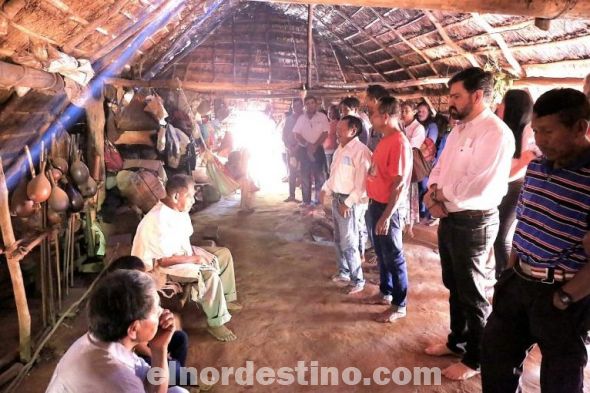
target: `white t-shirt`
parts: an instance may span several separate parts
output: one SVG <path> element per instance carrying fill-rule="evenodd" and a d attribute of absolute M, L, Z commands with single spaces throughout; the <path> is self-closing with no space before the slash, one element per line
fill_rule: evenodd
<path fill-rule="evenodd" d="M 106 343 L 98 340 L 88 333 L 76 340 L 58 363 L 48 387 L 45 393 L 84 393 L 88 392 L 121 393 L 145 393 L 144 382 L 150 367 L 146 362 L 118 342 Z"/>
<path fill-rule="evenodd" d="M 404 131 L 406 135 L 410 142 L 411 148 L 420 148 L 426 138 L 426 134 L 424 126 L 416 120 L 413 120 L 409 125 L 404 127 Z"/>
<path fill-rule="evenodd" d="M 161 202 L 158 202 L 143 218 L 138 227 L 133 242 L 131 254 L 142 259 L 148 271 L 153 270 L 153 263 L 154 259 L 162 258 L 177 255 L 192 255 L 193 251 L 190 242 L 190 237 L 193 233 L 193 227 L 189 214 L 185 212 L 180 212 L 170 208 Z"/>
<path fill-rule="evenodd" d="M 320 112 L 316 112 L 311 118 L 305 113 L 299 116 L 292 132 L 299 134 L 308 142 L 313 144 L 317 141 L 321 134 L 325 132 L 329 132 L 330 125 L 326 115 Z"/>

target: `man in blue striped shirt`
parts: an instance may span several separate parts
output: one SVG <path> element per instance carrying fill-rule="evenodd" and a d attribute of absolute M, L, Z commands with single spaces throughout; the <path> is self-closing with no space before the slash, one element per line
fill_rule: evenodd
<path fill-rule="evenodd" d="M 537 342 L 543 355 L 541 370 L 541 390 L 545 393 L 581 393 L 583 389 L 584 368 L 587 362 L 586 342 L 590 325 L 590 200 L 590 142 L 589 138 L 590 104 L 581 92 L 571 89 L 556 89 L 543 94 L 534 105 L 532 125 L 537 145 L 545 156 L 529 164 L 517 211 L 518 223 L 513 242 L 513 250 L 508 264 L 509 268 L 502 273 L 496 285 L 492 313 L 485 328 L 482 347 L 482 381 L 484 393 L 497 393 L 514 392 L 518 386 L 519 370 L 528 348 Z"/>

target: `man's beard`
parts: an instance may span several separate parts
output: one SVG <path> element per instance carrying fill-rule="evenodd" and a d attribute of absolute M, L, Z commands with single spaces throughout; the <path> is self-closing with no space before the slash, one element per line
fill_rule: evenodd
<path fill-rule="evenodd" d="M 470 114 L 473 108 L 472 105 L 467 105 L 469 106 L 465 107 L 463 111 L 459 111 L 455 106 L 450 106 L 449 109 L 449 113 L 452 118 L 458 120 L 462 120 Z"/>

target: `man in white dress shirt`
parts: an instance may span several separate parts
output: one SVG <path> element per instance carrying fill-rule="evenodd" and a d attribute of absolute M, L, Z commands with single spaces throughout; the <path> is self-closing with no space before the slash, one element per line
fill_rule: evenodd
<path fill-rule="evenodd" d="M 438 237 L 443 283 L 450 292 L 450 333 L 445 343 L 434 344 L 426 349 L 426 353 L 437 356 L 450 355 L 461 356 L 462 360 L 446 368 L 443 373 L 448 379 L 463 380 L 478 374 L 480 367 L 480 344 L 486 320 L 491 310 L 485 291 L 485 284 L 489 268 L 486 263 L 498 230 L 499 220 L 497 207 L 506 193 L 511 162 L 515 147 L 514 137 L 509 127 L 487 107 L 492 94 L 493 79 L 491 74 L 479 68 L 469 68 L 455 75 L 449 82 L 450 91 L 449 110 L 451 116 L 460 121 L 449 136 L 442 154 L 430 175 L 425 202 L 432 215 L 441 219 L 438 231 Z"/>
<path fill-rule="evenodd" d="M 313 177 L 315 185 L 316 203 L 318 200 L 319 194 L 326 177 L 326 158 L 322 144 L 328 135 L 329 127 L 329 122 L 325 114 L 318 112 L 318 103 L 316 98 L 312 96 L 307 96 L 304 101 L 305 107 L 305 113 L 299 117 L 294 127 L 293 132 L 300 146 L 299 151 L 300 169 L 302 193 L 303 205 L 308 207 L 312 205 L 311 192 L 311 182 Z"/>
<path fill-rule="evenodd" d="M 323 203 L 324 195 L 332 195 L 332 212 L 335 222 L 335 244 L 337 253 L 338 271 L 332 278 L 334 282 L 351 285 L 349 294 L 360 293 L 364 288 L 365 283 L 361 266 L 361 259 L 358 246 L 361 220 L 359 216 L 365 212 L 363 205 L 367 205 L 366 182 L 367 174 L 371 164 L 371 151 L 357 138 L 363 127 L 362 122 L 358 117 L 350 115 L 342 118 L 337 125 L 337 133 L 339 145 L 335 152 L 330 172 L 330 176 L 322 188 L 320 196 L 320 203 Z"/>
<path fill-rule="evenodd" d="M 182 283 L 198 283 L 197 295 L 191 297 L 198 302 L 207 316 L 208 332 L 221 341 L 233 341 L 237 337 L 225 325 L 231 318 L 229 311 L 242 308 L 236 303 L 237 297 L 232 254 L 225 247 L 199 248 L 191 245 L 190 238 L 193 233 L 193 227 L 189 212 L 194 202 L 195 189 L 192 179 L 184 175 L 175 175 L 170 178 L 166 185 L 167 196 L 152 208 L 141 221 L 137 229 L 132 248 L 131 254 L 142 259 L 146 267 L 146 271 L 151 273 L 159 279 Z"/>

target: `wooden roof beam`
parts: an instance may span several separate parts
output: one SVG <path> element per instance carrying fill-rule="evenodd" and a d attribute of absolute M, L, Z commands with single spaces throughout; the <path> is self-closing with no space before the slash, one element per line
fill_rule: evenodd
<path fill-rule="evenodd" d="M 284 82 L 266 83 L 236 84 L 229 82 L 219 82 L 213 83 L 188 81 L 182 82 L 178 79 L 174 80 L 152 80 L 148 81 L 140 80 L 132 80 L 116 78 L 106 78 L 105 84 L 124 87 L 141 87 L 163 89 L 176 89 L 181 88 L 185 90 L 201 92 L 244 92 L 266 90 L 275 90 L 300 89 L 302 85 L 298 82 Z"/>
<path fill-rule="evenodd" d="M 99 28 L 105 23 L 111 19 L 116 15 L 128 4 L 130 0 L 121 0 L 111 7 L 100 17 L 91 22 L 86 26 L 78 33 L 64 44 L 63 49 L 65 53 L 71 53 L 74 48 L 82 42 L 90 35 Z"/>
<path fill-rule="evenodd" d="M 376 17 L 381 23 L 385 27 L 395 35 L 399 39 L 406 45 L 421 57 L 428 65 L 436 76 L 439 73 L 432 63 L 431 59 L 407 39 L 396 29 L 388 23 L 386 19 L 382 16 L 375 10 L 372 7 L 371 10 Z"/>
<path fill-rule="evenodd" d="M 482 28 L 486 31 L 497 44 L 505 58 L 510 65 L 513 69 L 515 75 L 522 76 L 526 76 L 522 68 L 510 50 L 506 42 L 500 33 L 485 20 L 480 14 L 476 13 L 472 13 L 473 20 Z"/>
<path fill-rule="evenodd" d="M 448 35 L 444 28 L 431 12 L 427 10 L 423 11 L 427 17 L 435 27 L 439 34 L 443 39 L 446 44 L 464 57 L 470 62 L 473 67 L 479 67 L 479 63 L 473 54 L 469 53 L 453 41 Z"/>
<path fill-rule="evenodd" d="M 552 19 L 559 18 L 590 18 L 590 0 L 564 0 L 560 1 L 550 0 L 515 0 L 511 1 L 503 0 L 457 0 L 453 1 L 441 0 L 347 0 L 346 6 L 367 7 L 388 8 L 392 7 L 422 10 L 433 10 L 466 13 L 472 12 L 511 15 L 527 16 Z M 303 4 L 340 5 L 342 0 L 272 0 L 276 2 Z"/>
<path fill-rule="evenodd" d="M 391 52 L 379 41 L 373 37 L 368 33 L 362 29 L 362 27 L 355 22 L 337 8 L 333 6 L 332 10 L 341 17 L 346 20 L 363 35 L 366 36 L 382 50 L 390 56 L 395 59 L 398 64 L 407 71 L 409 77 L 415 80 L 415 77 L 405 66 L 403 62 L 395 53 Z"/>
<path fill-rule="evenodd" d="M 325 25 L 323 21 L 319 18 L 317 18 L 316 21 L 324 26 L 326 32 L 334 37 L 343 43 L 345 47 L 352 51 L 368 65 L 375 73 L 375 75 L 379 75 L 384 81 L 388 81 L 388 79 L 382 71 L 381 71 L 369 60 L 359 51 L 342 38 L 335 33 L 332 32 L 329 27 Z"/>
<path fill-rule="evenodd" d="M 527 21 L 495 27 L 495 32 L 498 33 L 523 29 L 534 24 L 534 20 L 527 20 Z M 483 33 L 470 36 L 455 41 L 456 44 L 460 44 L 466 42 L 470 40 L 475 39 L 489 35 L 488 31 Z M 457 27 L 473 20 L 469 17 L 468 19 L 458 22 L 453 23 L 445 26 L 445 30 L 452 27 Z M 436 30 L 432 30 L 434 31 L 407 38 L 410 40 L 414 40 L 432 34 L 436 32 Z M 424 51 L 429 50 L 434 50 L 445 47 L 447 44 L 435 45 L 437 46 L 428 47 L 423 49 Z M 413 55 L 413 53 L 409 53 L 405 54 L 401 54 L 400 57 L 403 58 Z"/>
<path fill-rule="evenodd" d="M 570 38 L 563 40 L 546 42 L 542 43 L 525 45 L 513 46 L 508 49 L 512 52 L 522 50 L 538 49 L 551 48 L 557 45 L 567 44 L 588 43 L 588 36 L 580 36 L 578 37 Z M 436 63 L 448 61 L 459 58 L 464 57 L 464 54 L 459 54 L 432 60 Z M 488 55 L 496 52 L 499 50 L 494 48 L 495 49 L 480 49 L 473 52 L 473 54 L 484 55 Z M 425 65 L 423 64 L 414 65 L 409 66 L 407 67 L 411 69 Z"/>

